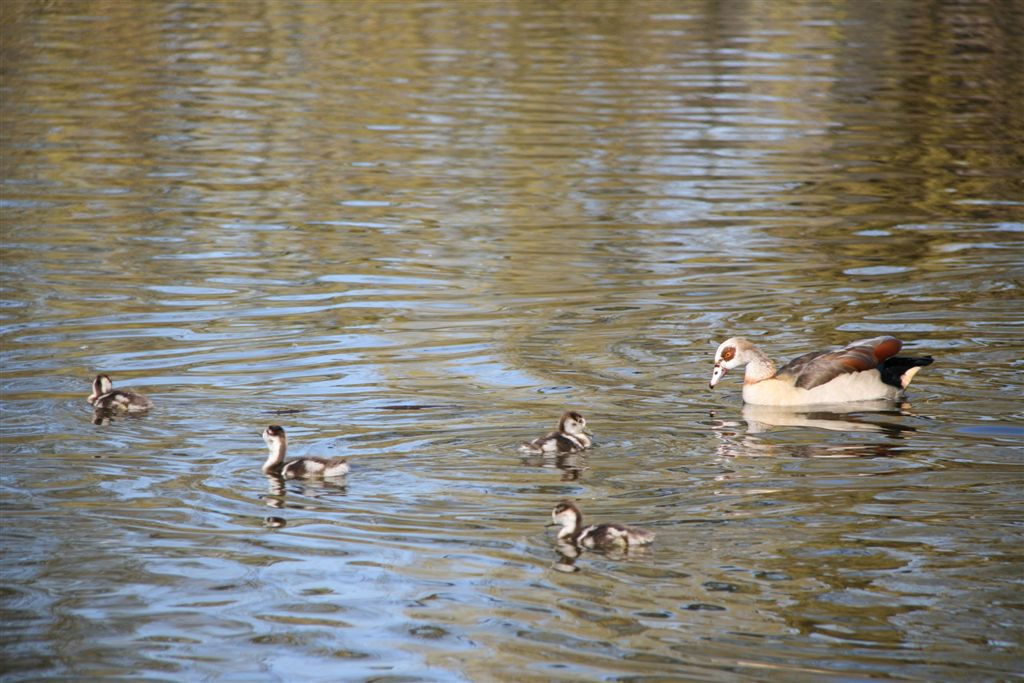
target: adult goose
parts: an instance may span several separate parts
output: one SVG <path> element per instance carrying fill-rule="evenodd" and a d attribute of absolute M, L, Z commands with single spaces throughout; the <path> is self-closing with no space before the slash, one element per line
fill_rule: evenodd
<path fill-rule="evenodd" d="M 749 404 L 780 406 L 797 406 L 879 400 L 895 400 L 900 399 L 920 367 L 933 363 L 931 356 L 913 358 L 896 356 L 902 347 L 902 341 L 891 336 L 880 336 L 853 342 L 837 351 L 815 351 L 800 356 L 777 370 L 774 362 L 748 340 L 741 337 L 733 337 L 720 344 L 715 354 L 715 364 L 709 385 L 712 389 L 730 369 L 746 365 L 742 398 Z"/>

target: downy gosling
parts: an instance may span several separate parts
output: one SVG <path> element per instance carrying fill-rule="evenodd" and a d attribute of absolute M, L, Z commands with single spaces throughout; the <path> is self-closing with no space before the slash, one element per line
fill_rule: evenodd
<path fill-rule="evenodd" d="M 92 383 L 92 391 L 87 400 L 89 404 L 93 406 L 94 410 L 102 412 L 143 412 L 153 407 L 153 402 L 146 396 L 130 389 L 114 390 L 111 379 L 107 374 L 98 374 Z"/>
<path fill-rule="evenodd" d="M 655 533 L 646 530 L 613 523 L 583 526 L 583 514 L 573 501 L 565 500 L 552 509 L 552 522 L 549 526 L 560 526 L 557 536 L 558 540 L 586 548 L 597 549 L 620 549 L 649 544 L 655 539 Z"/>
<path fill-rule="evenodd" d="M 287 479 L 322 477 L 338 477 L 345 476 L 351 470 L 345 458 L 328 459 L 313 457 L 306 457 L 284 462 L 287 448 L 287 440 L 285 431 L 281 426 L 271 425 L 263 431 L 262 436 L 269 449 L 269 455 L 262 467 L 263 472 L 270 475 L 277 475 Z"/>
<path fill-rule="evenodd" d="M 592 441 L 586 428 L 586 420 L 580 413 L 573 411 L 567 411 L 561 416 L 556 430 L 544 436 L 527 443 L 523 443 L 520 447 L 520 451 L 528 453 L 573 453 L 581 451 L 591 446 Z"/>

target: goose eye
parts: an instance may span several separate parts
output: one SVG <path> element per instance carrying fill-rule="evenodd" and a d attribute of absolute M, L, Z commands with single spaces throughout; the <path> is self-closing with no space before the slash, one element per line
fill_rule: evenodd
<path fill-rule="evenodd" d="M 730 346 L 722 350 L 721 356 L 722 360 L 731 361 L 734 357 L 736 352 L 734 347 Z"/>

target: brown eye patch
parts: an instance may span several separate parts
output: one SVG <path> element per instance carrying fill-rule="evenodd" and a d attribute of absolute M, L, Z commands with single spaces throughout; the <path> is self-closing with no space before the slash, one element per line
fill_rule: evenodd
<path fill-rule="evenodd" d="M 735 347 L 729 346 L 722 350 L 721 359 L 726 361 L 730 361 L 734 358 L 735 354 Z"/>

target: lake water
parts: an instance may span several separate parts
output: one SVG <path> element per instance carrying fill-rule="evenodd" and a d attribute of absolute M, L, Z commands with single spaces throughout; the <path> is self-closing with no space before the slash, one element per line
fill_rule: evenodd
<path fill-rule="evenodd" d="M 1008 680 L 1024 675 L 1024 51 L 1024 12 L 1016 2 L 686 2 L 50 3 L 7 0 L 2 14 L 2 530 L 0 663 L 3 680 L 467 681 Z M 737 373 L 707 389 L 716 345 L 743 333 L 778 360 L 887 332 L 902 338 L 910 355 L 933 354 L 905 404 L 792 414 L 743 408 Z M 573 497 L 590 519 L 639 524 L 659 535 L 649 552 L 561 557 L 549 528 L 551 506 Z M 278 482 L 261 474 L 266 424 L 286 426 L 294 453 L 349 457 L 348 481 Z M 598 445 L 582 457 L 562 459 L 520 456 L 516 445 L 549 430 L 567 407 L 586 414 Z M 151 395 L 157 408 L 143 417 L 95 422 L 85 399 L 96 372 Z"/>

